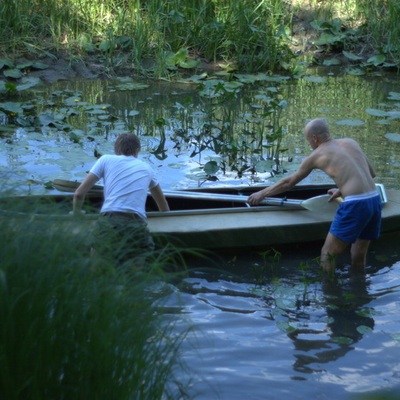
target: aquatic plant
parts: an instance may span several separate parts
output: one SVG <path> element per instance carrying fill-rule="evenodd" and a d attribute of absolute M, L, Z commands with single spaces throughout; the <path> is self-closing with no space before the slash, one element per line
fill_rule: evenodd
<path fill-rule="evenodd" d="M 102 260 L 101 266 L 89 256 L 85 243 L 87 235 L 87 225 L 73 220 L 63 228 L 62 224 L 55 225 L 50 221 L 40 222 L 1 217 L 0 237 L 2 244 L 0 251 L 0 317 L 1 321 L 0 338 L 0 398 L 21 399 L 55 398 L 60 399 L 95 398 L 143 399 L 185 398 L 183 382 L 178 383 L 174 376 L 182 366 L 179 360 L 179 346 L 187 333 L 174 331 L 174 318 L 164 315 L 162 303 L 164 274 L 162 270 L 161 255 L 155 265 L 145 269 L 131 270 L 129 274 L 117 272 L 109 260 Z"/>
<path fill-rule="evenodd" d="M 1 47 L 7 52 L 26 52 L 38 58 L 42 55 L 51 55 L 49 49 L 58 51 L 65 48 L 73 55 L 77 57 L 94 54 L 101 59 L 112 69 L 117 69 L 122 63 L 131 62 L 139 72 L 157 76 L 169 76 L 172 70 L 179 68 L 195 68 L 198 62 L 188 58 L 201 57 L 213 62 L 222 60 L 243 71 L 257 71 L 263 69 L 272 69 L 291 60 L 292 53 L 288 45 L 285 27 L 291 19 L 284 1 L 273 1 L 261 2 L 253 0 L 223 2 L 207 0 L 173 0 L 168 2 L 157 0 L 143 2 L 138 0 L 79 1 L 75 0 L 49 2 L 45 0 L 22 0 L 17 3 L 13 2 L 3 2 L 0 6 L 1 36 L 7 39 Z M 184 60 L 171 64 L 171 57 L 186 53 L 188 57 Z M 148 58 L 157 61 L 146 66 Z"/>
<path fill-rule="evenodd" d="M 289 71 L 297 70 L 291 45 L 295 39 L 292 30 L 294 17 L 298 20 L 304 12 L 315 14 L 314 26 L 321 35 L 316 41 L 317 46 L 330 48 L 335 47 L 359 57 L 353 50 L 361 45 L 368 48 L 367 57 L 363 57 L 363 63 L 372 55 L 386 58 L 382 64 L 399 66 L 399 34 L 398 20 L 400 11 L 397 0 L 356 0 L 333 1 L 328 4 L 312 1 L 292 0 L 288 2 L 281 0 L 260 1 L 256 0 L 235 1 L 201 0 L 172 0 L 167 2 L 159 0 L 144 1 L 136 0 L 77 1 L 18 0 L 1 2 L 0 7 L 0 48 L 2 53 L 20 55 L 39 61 L 41 57 L 57 58 L 56 52 L 67 50 L 70 58 L 77 59 L 94 55 L 106 65 L 106 71 L 111 75 L 122 66 L 131 64 L 139 73 L 149 76 L 169 78 L 180 69 L 196 68 L 199 60 L 220 63 L 231 70 L 252 72 L 283 69 Z M 21 77 L 21 70 L 5 66 L 4 71 L 13 80 Z M 171 62 L 177 54 L 188 56 L 176 63 Z M 306 19 L 303 27 L 307 29 Z"/>

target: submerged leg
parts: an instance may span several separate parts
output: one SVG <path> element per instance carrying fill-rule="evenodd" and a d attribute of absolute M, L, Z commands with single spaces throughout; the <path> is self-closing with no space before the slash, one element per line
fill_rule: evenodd
<path fill-rule="evenodd" d="M 359 239 L 358 238 L 356 242 L 352 244 L 351 249 L 351 264 L 354 270 L 362 272 L 366 264 L 366 257 L 368 249 L 370 244 L 370 240 Z"/>
<path fill-rule="evenodd" d="M 349 244 L 339 239 L 335 236 L 329 232 L 327 236 L 324 244 L 321 250 L 321 260 L 320 260 L 323 270 L 329 273 L 333 273 L 335 269 L 336 256 L 342 253 L 347 248 Z"/>

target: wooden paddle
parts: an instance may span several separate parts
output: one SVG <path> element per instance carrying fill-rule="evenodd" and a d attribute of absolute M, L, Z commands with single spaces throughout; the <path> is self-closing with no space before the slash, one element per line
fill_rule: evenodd
<path fill-rule="evenodd" d="M 323 213 L 332 213 L 336 210 L 338 203 L 335 198 L 335 201 L 328 202 L 330 194 L 317 196 L 304 200 L 291 199 L 271 198 L 267 198 L 262 201 L 260 205 L 280 206 L 292 209 L 307 209 L 314 212 Z M 218 201 L 242 203 L 248 204 L 247 203 L 248 196 L 239 195 L 210 193 L 183 191 L 173 191 L 163 190 L 164 194 L 168 197 L 172 198 L 191 199 L 201 199 L 207 201 Z M 80 184 L 80 182 L 57 179 L 52 182 L 55 189 L 65 192 L 74 192 Z M 95 185 L 89 192 L 89 194 L 98 195 L 103 193 L 103 187 L 99 185 Z"/>

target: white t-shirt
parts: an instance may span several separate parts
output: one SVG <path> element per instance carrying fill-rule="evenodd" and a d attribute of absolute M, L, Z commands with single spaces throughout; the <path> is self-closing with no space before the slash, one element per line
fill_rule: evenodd
<path fill-rule="evenodd" d="M 103 178 L 104 182 L 104 202 L 100 212 L 134 212 L 146 218 L 145 206 L 148 190 L 158 185 L 158 182 L 152 169 L 148 164 L 132 156 L 118 155 L 103 155 L 95 164 L 90 171 L 100 179 Z"/>

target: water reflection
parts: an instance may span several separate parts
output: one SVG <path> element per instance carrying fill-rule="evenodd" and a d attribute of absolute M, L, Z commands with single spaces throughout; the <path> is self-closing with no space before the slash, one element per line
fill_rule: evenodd
<path fill-rule="evenodd" d="M 51 126 L 30 131 L 23 129 L 0 137 L 1 168 L 11 170 L 14 179 L 30 179 L 39 183 L 58 178 L 81 180 L 95 160 L 94 152 L 105 153 L 112 151 L 112 142 L 119 133 L 132 130 L 141 136 L 143 145 L 141 156 L 157 170 L 164 187 L 168 189 L 197 186 L 208 179 L 203 166 L 209 161 L 215 161 L 220 169 L 214 174 L 218 180 L 206 181 L 207 185 L 224 184 L 254 184 L 270 178 L 272 169 L 277 168 L 276 159 L 265 139 L 273 122 L 269 116 L 268 97 L 287 101 L 287 107 L 279 114 L 279 127 L 284 133 L 278 167 L 287 170 L 296 169 L 298 164 L 310 151 L 302 136 L 305 120 L 316 117 L 328 118 L 334 137 L 349 136 L 359 141 L 376 168 L 378 174 L 377 181 L 393 188 L 399 188 L 400 160 L 400 143 L 388 139 L 385 135 L 389 133 L 400 133 L 400 101 L 389 93 L 400 93 L 400 78 L 392 75 L 368 77 L 341 76 L 339 71 L 332 70 L 332 75 L 325 75 L 322 80 L 320 71 L 314 71 L 318 79 L 309 76 L 299 79 L 261 81 L 241 89 L 239 93 L 224 100 L 200 96 L 195 84 L 148 82 L 149 87 L 138 90 L 117 90 L 115 81 L 69 81 L 43 87 L 34 97 L 35 108 L 40 115 L 60 115 L 65 113 L 65 102 L 77 98 L 76 106 L 67 121 L 74 133 Z M 328 177 L 316 172 L 308 177 L 308 183 L 325 182 Z M 266 164 L 254 175 L 254 162 L 261 158 L 272 158 Z M 365 112 L 370 109 L 392 112 L 391 116 L 378 116 Z M 88 109 L 84 108 L 91 103 L 105 108 Z M 281 178 L 277 175 L 266 183 Z"/>
<path fill-rule="evenodd" d="M 324 329 L 316 330 L 309 328 L 301 328 L 287 334 L 293 341 L 296 350 L 294 354 L 296 360 L 294 364 L 294 371 L 307 373 L 320 372 L 323 368 L 320 364 L 327 364 L 344 356 L 350 351 L 354 350 L 354 344 L 361 340 L 364 333 L 369 333 L 374 329 L 373 309 L 366 306 L 373 298 L 368 292 L 368 282 L 365 274 L 355 274 L 346 279 L 325 279 L 322 285 L 327 323 Z M 311 319 L 311 315 L 306 315 L 305 319 Z"/>
<path fill-rule="evenodd" d="M 272 400 L 291 393 L 293 399 L 301 399 L 310 397 L 350 399 L 349 394 L 391 387 L 400 384 L 398 362 L 399 339 L 398 335 L 400 324 L 398 316 L 399 296 L 399 263 L 394 263 L 392 267 L 384 267 L 385 263 L 374 262 L 365 275 L 356 275 L 346 266 L 338 270 L 336 280 L 322 280 L 319 271 L 310 264 L 306 271 L 295 269 L 304 254 L 300 253 L 282 260 L 281 265 L 268 270 L 263 285 L 258 285 L 251 271 L 254 259 L 248 254 L 247 263 L 238 259 L 229 264 L 219 264 L 227 270 L 192 270 L 180 289 L 184 315 L 189 315 L 196 327 L 196 332 L 186 343 L 183 350 L 184 358 L 191 366 L 192 375 L 196 377 L 193 387 L 200 392 L 199 399 L 218 398 L 239 399 L 243 398 L 264 399 L 266 391 Z"/>

